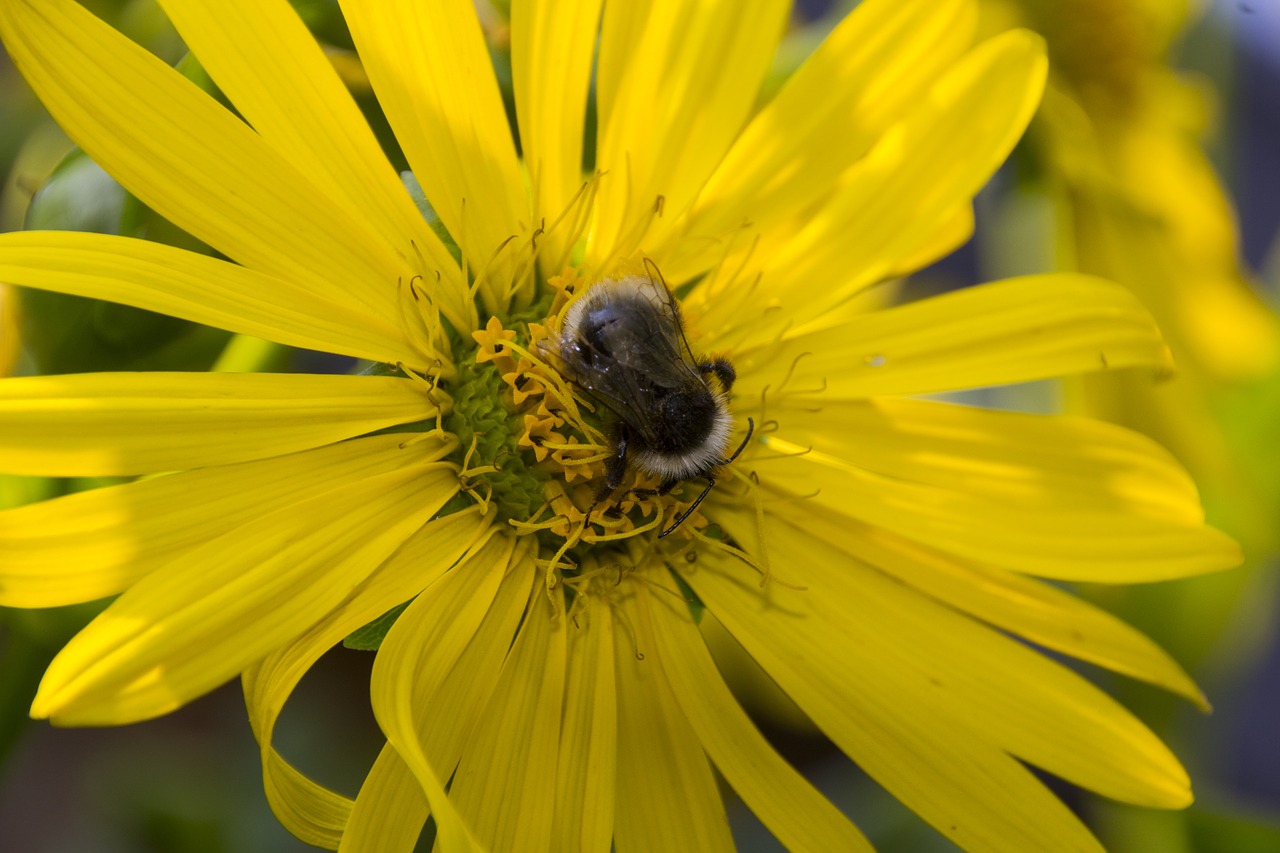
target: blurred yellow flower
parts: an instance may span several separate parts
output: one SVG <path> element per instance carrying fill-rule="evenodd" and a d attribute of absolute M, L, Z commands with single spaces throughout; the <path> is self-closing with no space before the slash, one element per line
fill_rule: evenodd
<path fill-rule="evenodd" d="M 1194 5 L 1186 0 L 1071 0 L 985 0 L 986 28 L 993 33 L 1011 26 L 1031 26 L 1047 38 L 1052 68 L 1046 94 L 1028 137 L 1043 188 L 1052 202 L 1055 245 L 1045 267 L 1100 275 L 1129 287 L 1153 313 L 1172 351 L 1178 375 L 1162 383 L 1127 371 L 1085 377 L 1071 389 L 1074 408 L 1142 432 L 1156 439 L 1186 465 L 1203 491 L 1213 519 L 1240 538 L 1249 557 L 1257 559 L 1276 550 L 1273 466 L 1257 464 L 1255 449 L 1234 446 L 1225 429 L 1224 405 L 1235 391 L 1280 369 L 1280 323 L 1256 292 L 1240 263 L 1234 211 L 1202 146 L 1214 113 L 1208 89 L 1170 66 L 1170 46 L 1191 20 Z M 1192 582 L 1177 590 L 1133 588 L 1123 597 L 1135 611 L 1159 612 L 1157 634 L 1187 661 L 1196 662 L 1233 623 L 1252 625 L 1239 609 L 1263 607 L 1270 596 L 1239 597 L 1251 575 L 1239 573 Z M 1122 599 L 1108 592 L 1107 599 L 1118 606 Z"/>
<path fill-rule="evenodd" d="M 20 474 L 161 475 L 0 513 L 0 604 L 42 607 L 122 593 L 49 667 L 32 712 L 62 724 L 117 724 L 164 714 L 241 673 L 273 808 L 303 841 L 339 849 L 411 850 L 430 814 L 442 849 L 714 850 L 732 846 L 714 768 L 790 849 L 867 849 L 861 833 L 774 751 L 731 696 L 696 627 L 703 609 L 713 614 L 842 751 L 949 838 L 969 850 L 1095 850 L 1098 843 L 1027 765 L 1122 801 L 1173 809 L 1192 800 L 1187 775 L 1164 745 L 1121 705 L 1025 641 L 1202 699 L 1185 672 L 1142 634 L 1038 578 L 1123 582 L 1195 575 L 1235 564 L 1235 543 L 1205 525 L 1192 481 L 1151 440 L 1099 422 L 975 409 L 911 398 L 922 394 L 1123 367 L 1167 370 L 1169 356 L 1152 320 L 1127 290 L 1088 275 L 1011 279 L 895 308 L 866 310 L 865 290 L 946 252 L 970 232 L 972 197 L 1008 154 L 1037 106 L 1047 68 L 1039 38 L 1019 30 L 973 45 L 977 8 L 965 0 L 867 0 L 754 117 L 755 95 L 787 16 L 787 3 L 763 0 L 746 16 L 737 2 L 513 3 L 511 32 L 519 158 L 478 25 L 468 0 L 342 4 L 370 81 L 447 241 L 419 214 L 327 60 L 284 0 L 162 0 L 162 7 L 240 115 L 233 114 L 69 0 L 0 0 L 0 36 L 18 66 L 67 132 L 133 194 L 231 260 L 119 237 L 52 232 L 0 235 L 0 280 L 133 304 L 269 340 L 398 366 L 382 375 L 108 374 L 13 379 L 0 383 L 0 467 Z M 619 453 L 596 397 L 564 378 L 554 345 L 575 300 L 606 281 L 642 275 L 657 294 L 670 281 L 694 350 L 732 360 L 733 430 L 751 437 L 703 505 L 669 536 L 658 536 L 702 491 L 693 481 L 664 494 L 635 472 L 596 508 L 606 467 Z M 370 695 L 388 743 L 353 802 L 312 782 L 273 751 L 274 722 L 295 684 L 324 651 L 373 621 L 395 618 L 378 649 Z M 584 118 L 593 79 L 598 117 L 593 174 L 582 175 Z"/>

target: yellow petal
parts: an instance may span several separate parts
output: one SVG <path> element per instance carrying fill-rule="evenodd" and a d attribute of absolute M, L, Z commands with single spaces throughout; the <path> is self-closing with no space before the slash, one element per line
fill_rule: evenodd
<path fill-rule="evenodd" d="M 240 120 L 161 61 L 70 0 L 17 0 L 0 5 L 0 34 L 9 53 L 51 114 L 83 149 L 135 195 L 166 218 L 248 268 L 303 283 L 328 301 L 355 306 L 391 322 L 397 322 L 397 281 L 409 268 L 366 223 L 324 194 L 305 174 Z"/>
<path fill-rule="evenodd" d="M 1077 274 L 1052 274 L 1011 279 L 970 288 L 883 311 L 876 311 L 833 326 L 798 331 L 784 341 L 763 343 L 733 354 L 740 380 L 734 389 L 737 398 L 756 400 L 767 385 L 776 395 L 784 382 L 797 393 L 824 386 L 826 398 L 855 399 L 879 395 L 910 395 L 1021 382 L 1098 370 L 1137 366 L 1169 370 L 1169 354 L 1150 315 L 1128 290 L 1107 281 Z"/>
<path fill-rule="evenodd" d="M 611 610 L 603 597 L 591 595 L 583 597 L 580 611 L 568 622 L 568 655 L 564 710 L 555 794 L 555 818 L 550 850 L 608 853 L 612 843 L 616 776 L 617 696 L 614 669 L 614 629 Z"/>
<path fill-rule="evenodd" d="M 4 283 L 0 283 L 0 377 L 12 376 L 21 351 L 19 334 L 21 328 L 18 312 L 17 292 Z"/>
<path fill-rule="evenodd" d="M 272 728 L 289 695 L 305 673 L 324 653 L 353 632 L 398 605 L 408 601 L 438 580 L 471 548 L 481 534 L 489 529 L 491 520 L 473 508 L 434 519 L 419 528 L 337 608 L 288 645 L 275 651 L 263 661 L 251 683 L 246 684 L 246 700 L 255 732 L 268 744 Z"/>
<path fill-rule="evenodd" d="M 0 513 L 0 605 L 15 607 L 49 607 L 93 600 L 117 593 L 197 545 L 213 539 L 261 515 L 327 488 L 331 483 L 391 471 L 409 464 L 435 461 L 450 451 L 452 443 L 422 441 L 401 450 L 403 434 L 363 438 L 271 459 L 194 470 L 78 493 Z"/>
<path fill-rule="evenodd" d="M 503 851 L 548 850 L 550 842 L 554 810 L 547 805 L 548 775 L 554 773 L 558 758 L 566 659 L 564 619 L 552 613 L 544 588 L 534 585 L 526 615 L 505 662 L 497 686 L 461 756 L 450 795 L 486 850 Z"/>
<path fill-rule="evenodd" d="M 447 853 L 482 849 L 445 792 L 444 782 L 451 776 L 457 756 L 441 756 L 439 747 L 431 749 L 422 740 L 420 721 L 426 714 L 423 700 L 435 696 L 459 662 L 489 612 L 512 557 L 513 544 L 507 537 L 495 536 L 474 554 L 413 601 L 388 632 L 376 657 L 370 687 L 372 705 L 379 725 L 404 762 L 410 767 L 423 791 L 438 829 L 438 846 Z M 456 704 L 450 717 L 471 721 L 487 695 L 474 706 Z M 461 740 L 455 730 L 451 745 L 460 752 Z M 520 590 L 520 602 L 527 600 L 528 586 Z M 490 642 L 484 651 L 501 648 Z"/>
<path fill-rule="evenodd" d="M 331 850 L 337 847 L 340 836 L 352 810 L 352 801 L 347 797 L 318 784 L 283 760 L 277 760 L 268 778 L 264 767 L 264 781 L 272 810 L 285 828 L 305 843 Z"/>
<path fill-rule="evenodd" d="M 706 752 L 734 790 L 788 850 L 873 850 L 868 840 L 819 791 L 783 759 L 763 737 L 730 692 L 714 662 L 675 584 L 660 576 L 654 580 L 670 597 L 651 597 L 643 584 L 636 584 L 637 605 L 647 619 L 645 627 L 675 697 Z"/>
<path fill-rule="evenodd" d="M 655 253 L 667 275 L 679 281 L 710 265 L 723 251 L 720 241 L 747 222 L 766 232 L 830 195 L 837 177 L 864 155 L 873 142 L 891 125 L 919 103 L 934 83 L 970 45 L 977 17 L 973 0 L 865 0 L 840 23 L 737 138 L 699 196 L 679 239 Z"/>
<path fill-rule="evenodd" d="M 772 251 L 763 252 L 762 292 L 783 295 L 808 319 L 902 268 L 902 259 L 917 254 L 921 245 L 955 217 L 956 211 L 967 204 L 1012 150 L 1039 102 L 1047 67 L 1042 40 L 1026 31 L 1013 31 L 982 44 L 952 69 L 915 114 L 889 132 L 845 179 L 830 203 L 806 218 L 807 225 Z"/>
<path fill-rule="evenodd" d="M 896 269 L 892 271 L 891 276 L 904 276 L 921 269 L 944 257 L 962 246 L 972 237 L 975 227 L 974 211 L 971 204 L 964 204 L 950 216 L 944 217 L 933 233 L 922 234 L 920 243 L 914 250 L 904 251 Z"/>
<path fill-rule="evenodd" d="M 949 704 L 954 693 L 929 684 L 911 691 L 922 679 L 922 672 L 891 669 L 900 656 L 878 657 L 884 648 L 913 640 L 895 624 L 879 639 L 864 630 L 861 646 L 850 641 L 850 619 L 830 613 L 844 607 L 864 613 L 858 598 L 834 597 L 834 591 L 806 576 L 811 588 L 800 593 L 775 584 L 763 595 L 755 577 L 747 577 L 740 563 L 717 552 L 700 552 L 698 564 L 685 578 L 716 617 L 829 737 L 888 791 L 964 849 L 1002 851 L 1102 851 L 1080 822 L 1020 763 L 991 742 L 997 725 L 989 720 L 977 728 L 961 725 Z M 796 554 L 794 565 L 806 565 L 804 557 Z M 823 571 L 823 581 L 835 572 Z"/>
<path fill-rule="evenodd" d="M 276 816 L 296 836 L 319 846 L 336 847 L 351 812 L 351 801 L 310 782 L 279 756 L 272 744 L 275 722 L 298 682 L 323 654 L 352 632 L 419 593 L 453 565 L 488 525 L 488 520 L 472 509 L 433 520 L 419 529 L 340 606 L 290 644 L 272 653 L 242 680 L 250 721 L 261 750 L 265 792 Z M 334 798 L 341 800 L 342 808 L 333 808 Z M 341 824 L 333 821 L 336 814 L 342 817 Z"/>
<path fill-rule="evenodd" d="M 942 603 L 1037 644 L 1181 694 L 1207 710 L 1209 706 L 1203 694 L 1179 664 L 1149 638 L 1116 617 L 1057 587 L 1018 575 L 950 558 L 942 553 L 879 530 L 867 529 L 849 537 L 847 525 L 829 525 L 824 520 L 809 527 L 810 531 Z M 793 525 L 802 520 L 791 516 Z"/>
<path fill-rule="evenodd" d="M 14 284 L 122 303 L 292 346 L 347 355 L 383 363 L 403 362 L 418 368 L 430 367 L 435 356 L 414 348 L 402 329 L 348 303 L 330 302 L 307 286 L 231 263 L 149 241 L 106 235 L 71 232 L 18 232 L 0 235 L 0 280 Z"/>
<path fill-rule="evenodd" d="M 501 573 L 510 557 L 510 543 L 499 537 L 484 536 L 454 571 L 487 577 L 482 598 L 491 605 L 457 660 L 434 660 L 444 677 L 400 683 L 396 689 L 416 692 L 407 698 L 415 732 L 411 736 L 418 762 L 425 758 L 446 777 L 452 775 L 467 741 L 498 682 L 501 667 L 527 602 L 531 566 L 507 574 L 493 597 L 487 583 Z M 416 839 L 430 812 L 422 785 L 404 757 L 384 751 L 359 793 L 341 849 L 380 852 L 404 841 L 406 851 L 414 849 L 409 837 Z M 455 578 L 442 587 L 439 583 L 425 590 L 424 596 L 451 595 L 450 586 L 461 581 Z M 379 800 L 389 788 L 397 799 L 393 803 Z M 408 790 L 403 774 L 408 773 L 417 795 Z M 440 715 L 439 708 L 456 709 L 456 713 Z M 417 654 L 432 654 L 431 649 L 423 648 Z"/>
<path fill-rule="evenodd" d="M 678 0 L 637 0 L 606 5 L 601 35 L 597 87 L 599 107 L 597 169 L 604 172 L 597 197 L 597 212 L 589 255 L 594 265 L 607 265 L 606 258 L 629 256 L 652 225 L 654 243 L 689 206 L 746 121 L 786 21 L 789 4 L 778 0 L 758 0 L 745 15 L 740 3 L 724 0 L 689 3 Z M 660 218 L 653 219 L 655 206 L 661 207 Z"/>
<path fill-rule="evenodd" d="M 435 291 L 452 321 L 469 315 L 459 306 L 468 296 L 457 265 L 416 208 L 344 84 L 298 16 L 285 0 L 229 0 L 213 5 L 195 0 L 163 0 L 160 5 L 213 80 L 255 130 L 341 207 L 352 212 L 387 242 L 387 251 L 412 259 L 414 248 L 423 254 L 428 268 L 418 271 L 433 278 L 439 272 Z"/>
<path fill-rule="evenodd" d="M 129 475 L 241 462 L 307 449 L 398 424 L 430 418 L 436 409 L 416 382 L 393 377 L 295 374 L 107 373 L 7 379 L 0 386 L 0 469 L 12 473 L 51 476 Z"/>
<path fill-rule="evenodd" d="M 615 811 L 615 849 L 620 853 L 639 851 L 732 851 L 734 847 L 719 790 L 697 734 L 683 714 L 665 678 L 652 645 L 641 638 L 615 643 L 618 721 L 617 784 Z M 632 600 L 621 610 L 633 626 L 641 624 L 641 612 Z"/>
<path fill-rule="evenodd" d="M 862 524 L 882 528 L 935 549 L 990 566 L 1043 577 L 1109 583 L 1150 581 L 1188 576 L 1234 567 L 1241 561 L 1239 546 L 1219 531 L 1197 522 L 1114 512 L 1064 499 L 1055 511 L 927 484 L 901 481 L 856 467 L 841 459 L 774 437 L 763 439 L 778 458 L 757 462 L 766 491 L 776 497 L 806 501 L 805 512 L 826 513 L 835 521 L 856 529 Z"/>
<path fill-rule="evenodd" d="M 511 4 L 511 55 L 513 84 L 524 160 L 527 165 L 532 186 L 535 220 L 552 225 L 565 212 L 583 184 L 582 168 L 583 128 L 602 0 L 565 3 L 547 3 L 517 0 Z M 561 259 L 575 235 L 569 233 L 572 214 L 543 237 L 545 258 Z"/>
<path fill-rule="evenodd" d="M 429 813 L 427 801 L 415 776 L 391 745 L 387 744 L 383 748 L 363 783 L 339 843 L 327 846 L 341 853 L 409 853 L 415 849 Z"/>
<path fill-rule="evenodd" d="M 485 42 L 471 0 L 442 0 L 429 4 L 400 0 L 373 3 L 345 0 L 340 5 L 380 103 L 429 201 L 475 271 L 492 263 L 494 278 L 510 265 L 510 253 L 493 258 L 506 241 L 529 230 L 530 213 L 511 134 Z M 506 307 L 491 279 L 481 284 L 490 311 Z"/>
<path fill-rule="evenodd" d="M 858 653 L 852 664 L 863 673 L 852 681 L 882 696 L 896 696 L 906 709 L 917 709 L 914 725 L 927 726 L 938 705 L 961 726 L 976 730 L 984 740 L 1058 776 L 1112 798 L 1152 807 L 1181 808 L 1191 803 L 1188 777 L 1169 750 L 1127 710 L 1071 670 L 866 566 L 841 547 L 813 540 L 807 526 L 770 525 L 770 541 L 799 566 L 811 588 L 800 595 L 814 598 L 808 612 Z M 837 529 L 841 543 L 850 537 Z"/>
<path fill-rule="evenodd" d="M 223 683 L 319 621 L 339 604 L 457 490 L 456 467 L 435 462 L 336 485 L 330 490 L 262 516 L 188 553 L 181 562 L 139 581 L 70 642 L 50 664 L 32 708 L 33 717 L 53 717 L 61 724 L 118 724 L 165 714 Z"/>
<path fill-rule="evenodd" d="M 780 406 L 768 408 L 779 417 L 778 435 L 787 442 L 838 458 L 853 466 L 901 482 L 930 486 L 985 501 L 996 501 L 1055 513 L 1065 508 L 1089 507 L 1099 512 L 1136 515 L 1195 525 L 1204 520 L 1195 483 L 1172 455 L 1146 436 L 1111 424 L 1085 418 L 1028 414 L 920 400 L 884 398 L 873 401 L 824 402 L 819 413 Z M 788 464 L 784 461 L 765 461 L 763 470 Z"/>

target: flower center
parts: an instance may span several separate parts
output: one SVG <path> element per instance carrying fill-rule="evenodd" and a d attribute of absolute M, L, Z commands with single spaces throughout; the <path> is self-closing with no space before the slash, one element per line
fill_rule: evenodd
<path fill-rule="evenodd" d="M 539 320 L 491 317 L 485 328 L 472 334 L 476 346 L 457 353 L 458 383 L 449 389 L 455 403 L 443 426 L 459 438 L 456 454 L 463 491 L 483 505 L 495 507 L 499 521 L 509 524 L 517 535 L 536 536 L 549 574 L 576 575 L 588 550 L 615 546 L 629 537 L 661 531 L 689 507 L 701 488 L 678 486 L 666 494 L 659 494 L 660 480 L 630 467 L 616 490 L 605 489 L 606 466 L 616 455 L 607 415 L 600 405 L 561 374 L 553 333 L 570 298 L 585 283 L 571 273 L 551 278 L 552 300 L 532 315 Z M 707 523 L 695 512 L 680 527 L 685 542 Z"/>
<path fill-rule="evenodd" d="M 531 518 L 543 503 L 545 472 L 534 470 L 520 445 L 522 434 L 520 420 L 504 401 L 504 379 L 494 364 L 476 360 L 477 350 L 469 352 L 457 360 L 458 380 L 454 392 L 454 406 L 444 420 L 444 427 L 458 438 L 459 448 L 455 455 L 461 467 L 460 482 L 464 491 L 484 501 L 494 503 L 500 518 Z"/>

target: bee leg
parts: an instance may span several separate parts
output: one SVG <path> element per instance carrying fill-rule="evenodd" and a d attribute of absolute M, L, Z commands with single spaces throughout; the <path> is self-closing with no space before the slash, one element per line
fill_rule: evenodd
<path fill-rule="evenodd" d="M 629 494 L 641 499 L 646 499 L 658 496 L 664 496 L 670 493 L 676 485 L 683 481 L 677 479 L 667 479 L 662 481 L 658 489 L 646 488 L 639 488 L 631 489 Z"/>
<path fill-rule="evenodd" d="M 593 512 L 598 505 L 609 498 L 619 487 L 625 477 L 627 466 L 627 450 L 629 439 L 629 431 L 625 424 L 619 423 L 614 427 L 613 444 L 616 452 L 605 462 L 605 481 L 597 490 L 591 504 L 584 517 L 584 531 Z"/>
<path fill-rule="evenodd" d="M 678 528 L 698 507 L 714 486 L 716 481 L 714 477 L 706 474 L 707 485 L 690 506 L 676 518 L 674 522 L 665 530 L 660 533 L 658 538 L 664 538 Z M 663 486 L 666 487 L 668 483 L 664 482 Z M 672 488 L 675 483 L 671 483 Z"/>
<path fill-rule="evenodd" d="M 717 377 L 725 393 L 730 391 L 736 379 L 736 372 L 731 363 L 725 358 L 717 357 L 705 361 L 698 364 L 698 369 L 704 376 L 713 375 Z"/>
<path fill-rule="evenodd" d="M 627 468 L 627 452 L 630 436 L 628 427 L 623 423 L 619 422 L 614 428 L 614 455 L 605 462 L 605 480 L 606 494 L 615 490 L 620 486 L 625 476 Z"/>

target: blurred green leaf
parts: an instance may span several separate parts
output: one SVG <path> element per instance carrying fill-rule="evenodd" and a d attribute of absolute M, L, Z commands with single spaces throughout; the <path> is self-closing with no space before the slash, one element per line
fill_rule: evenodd
<path fill-rule="evenodd" d="M 201 370 L 209 368 L 225 345 L 230 334 L 137 308 L 52 292 L 18 289 L 21 340 L 39 373 L 148 369 Z M 81 231 L 138 236 L 194 250 L 204 246 L 141 204 L 86 155 L 77 150 L 64 161 L 37 193 L 28 211 L 27 228 Z"/>
<path fill-rule="evenodd" d="M 126 191 L 97 164 L 81 151 L 76 151 L 65 159 L 36 193 L 28 212 L 26 228 L 32 230 L 55 229 L 119 234 L 119 225 L 125 204 Z"/>
<path fill-rule="evenodd" d="M 1276 424 L 1280 422 L 1280 370 L 1248 386 L 1232 389 L 1220 403 L 1221 415 L 1219 419 L 1238 458 L 1249 460 L 1249 465 L 1243 466 L 1271 510 L 1280 507 L 1280 455 L 1276 454 Z"/>
<path fill-rule="evenodd" d="M 1194 810 L 1188 814 L 1189 834 L 1192 841 L 1192 849 L 1198 853 L 1273 853 L 1280 850 L 1280 822 L 1274 818 L 1266 820 L 1236 812 L 1219 812 Z"/>

